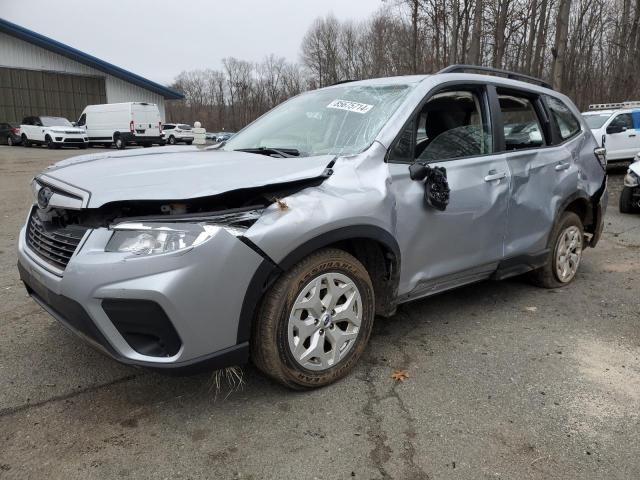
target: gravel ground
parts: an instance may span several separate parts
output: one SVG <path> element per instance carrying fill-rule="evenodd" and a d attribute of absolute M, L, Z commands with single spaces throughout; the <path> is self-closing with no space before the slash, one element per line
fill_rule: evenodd
<path fill-rule="evenodd" d="M 367 353 L 351 376 L 329 388 L 303 393 L 290 392 L 261 377 L 252 367 L 244 367 L 244 385 L 240 390 L 216 389 L 211 373 L 179 379 L 122 366 L 92 350 L 60 326 L 28 298 L 17 276 L 15 250 L 17 235 L 31 201 L 28 183 L 31 177 L 52 161 L 81 153 L 76 151 L 0 147 L 0 350 L 0 478 L 144 478 L 343 479 L 527 478 L 640 479 L 640 216 L 620 215 L 617 203 L 625 167 L 610 168 L 611 199 L 604 236 L 598 248 L 588 250 L 576 281 L 564 290 L 544 291 L 519 280 L 485 282 L 401 307 L 393 319 L 377 321 Z M 400 384 L 390 379 L 394 369 L 407 369 L 410 378 Z"/>

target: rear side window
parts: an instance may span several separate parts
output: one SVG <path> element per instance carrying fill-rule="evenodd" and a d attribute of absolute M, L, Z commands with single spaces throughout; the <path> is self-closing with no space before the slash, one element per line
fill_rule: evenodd
<path fill-rule="evenodd" d="M 580 132 L 580 124 L 578 120 L 567 106 L 561 101 L 552 97 L 547 97 L 547 104 L 552 117 L 554 119 L 560 134 L 560 137 L 564 140 L 571 138 Z"/>
<path fill-rule="evenodd" d="M 516 150 L 544 147 L 545 143 L 541 123 L 532 100 L 526 97 L 512 94 L 499 94 L 499 102 L 502 115 L 506 150 Z"/>

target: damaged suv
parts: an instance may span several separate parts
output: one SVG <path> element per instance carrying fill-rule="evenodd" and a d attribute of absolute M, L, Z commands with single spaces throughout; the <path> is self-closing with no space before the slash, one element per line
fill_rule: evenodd
<path fill-rule="evenodd" d="M 607 201 L 604 154 L 571 100 L 529 77 L 519 81 L 509 72 L 490 70 L 491 75 L 469 73 L 479 67 L 455 66 L 434 75 L 386 78 L 344 83 L 299 95 L 267 113 L 225 143 L 208 148 L 182 147 L 105 153 L 72 158 L 53 165 L 32 180 L 34 203 L 19 237 L 19 273 L 30 295 L 60 322 L 120 362 L 163 370 L 218 368 L 251 360 L 263 372 L 293 389 L 325 386 L 349 373 L 365 349 L 375 316 L 393 316 L 397 305 L 477 281 L 528 274 L 536 284 L 549 288 L 563 287 L 574 279 L 585 248 L 597 245 Z"/>

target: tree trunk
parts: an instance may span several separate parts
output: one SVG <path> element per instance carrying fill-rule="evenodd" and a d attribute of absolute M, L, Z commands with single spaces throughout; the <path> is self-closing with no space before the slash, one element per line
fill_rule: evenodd
<path fill-rule="evenodd" d="M 562 91 L 564 86 L 563 84 L 565 72 L 564 72 L 568 39 L 568 30 L 571 5 L 571 0 L 560 0 L 556 24 L 556 32 L 554 48 L 552 52 L 554 58 L 552 72 L 552 79 L 554 90 Z"/>
<path fill-rule="evenodd" d="M 474 19 L 472 36 L 468 56 L 468 61 L 472 64 L 477 65 L 481 65 L 481 41 L 482 19 L 483 9 L 482 0 L 476 0 L 474 12 Z"/>

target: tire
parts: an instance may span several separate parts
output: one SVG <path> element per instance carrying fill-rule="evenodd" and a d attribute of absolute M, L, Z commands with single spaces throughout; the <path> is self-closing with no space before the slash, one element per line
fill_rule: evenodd
<path fill-rule="evenodd" d="M 619 203 L 619 211 L 622 213 L 635 213 L 638 209 L 634 206 L 633 201 L 633 192 L 635 188 L 640 188 L 640 187 L 628 187 L 624 186 L 620 196 Z"/>
<path fill-rule="evenodd" d="M 364 351 L 372 329 L 374 318 L 374 292 L 368 272 L 358 260 L 344 251 L 336 249 L 323 249 L 305 258 L 278 279 L 265 294 L 253 325 L 250 345 L 252 361 L 259 370 L 287 387 L 298 390 L 322 387 L 338 380 L 350 372 Z M 312 285 L 317 281 L 323 286 L 333 281 L 334 288 L 344 288 L 354 302 L 355 309 L 348 308 L 345 294 L 330 302 L 328 288 L 320 289 L 318 285 Z M 317 302 L 318 310 L 311 308 L 294 308 L 294 304 L 302 301 L 305 293 L 326 303 L 326 307 L 333 310 L 321 311 L 322 302 Z M 340 317 L 340 307 L 345 308 L 345 315 L 360 322 L 359 328 L 350 320 Z M 299 352 L 294 355 L 296 344 L 300 346 Z M 311 349 L 314 340 L 319 349 Z M 305 335 L 297 326 L 302 327 L 307 331 Z M 337 349 L 332 346 L 339 342 L 341 346 Z M 331 318 L 330 312 L 336 316 Z"/>
<path fill-rule="evenodd" d="M 10 146 L 14 146 L 15 144 L 12 137 L 11 136 L 10 134 L 7 138 L 7 145 Z"/>
<path fill-rule="evenodd" d="M 177 142 L 174 136 L 173 135 L 169 137 L 168 142 L 171 145 L 176 145 Z"/>
<path fill-rule="evenodd" d="M 22 137 L 22 145 L 25 147 L 31 147 L 31 143 L 26 136 L 26 134 L 22 134 L 21 139 Z"/>
<path fill-rule="evenodd" d="M 45 142 L 47 146 L 47 148 L 51 149 L 55 149 L 56 147 L 56 146 L 52 139 L 49 135 L 46 135 L 45 138 Z"/>
<path fill-rule="evenodd" d="M 541 287 L 550 289 L 564 287 L 573 281 L 578 270 L 584 248 L 584 228 L 579 216 L 572 212 L 564 212 L 552 231 L 548 247 L 549 251 L 547 262 L 544 266 L 531 272 L 530 279 L 534 284 Z M 569 252 L 573 252 L 571 256 L 573 260 L 566 259 L 568 263 L 562 262 L 562 257 L 567 258 L 567 255 L 562 256 L 561 251 L 566 249 L 562 247 L 569 247 Z M 561 272 L 563 264 L 570 266 L 567 276 L 563 276 Z M 570 242 L 568 246 L 566 242 Z"/>
<path fill-rule="evenodd" d="M 119 135 L 115 137 L 114 142 L 116 149 L 120 150 L 124 150 L 126 147 L 126 141 L 125 143 L 121 136 L 120 137 Z"/>

